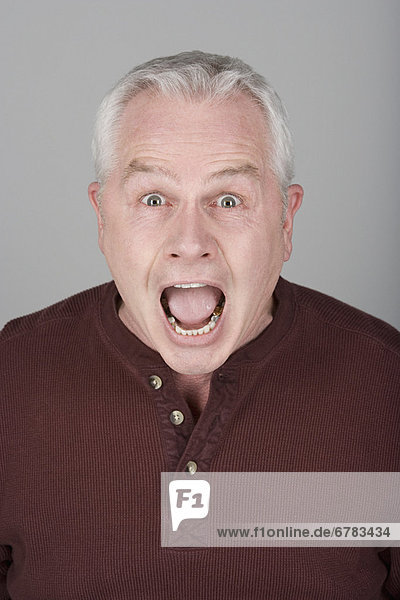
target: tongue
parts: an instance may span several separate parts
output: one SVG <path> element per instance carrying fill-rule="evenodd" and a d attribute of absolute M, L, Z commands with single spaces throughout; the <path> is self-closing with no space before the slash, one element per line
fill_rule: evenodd
<path fill-rule="evenodd" d="M 196 288 L 178 288 L 172 287 L 166 288 L 164 293 L 168 302 L 170 312 L 185 328 L 200 328 L 208 321 L 221 296 L 221 289 L 210 286 Z"/>

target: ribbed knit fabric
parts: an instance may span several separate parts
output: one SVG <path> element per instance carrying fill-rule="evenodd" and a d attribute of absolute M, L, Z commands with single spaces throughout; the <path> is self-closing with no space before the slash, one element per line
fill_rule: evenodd
<path fill-rule="evenodd" d="M 1 333 L 0 444 L 0 600 L 175 600 L 244 599 L 283 600 L 357 600 L 400 599 L 400 548 L 162 548 L 160 544 L 160 472 L 184 470 L 188 460 L 195 460 L 201 471 L 400 471 L 400 345 L 399 334 L 387 324 L 319 293 L 281 280 L 276 288 L 277 310 L 272 323 L 260 336 L 235 353 L 213 375 L 209 400 L 197 424 L 175 387 L 171 371 L 158 354 L 140 342 L 117 317 L 118 294 L 112 282 L 77 295 L 37 313 L 10 322 Z M 186 416 L 179 427 L 170 422 L 170 411 L 178 409 Z M 151 374 L 162 378 L 162 387 L 154 390 L 148 381 Z"/>

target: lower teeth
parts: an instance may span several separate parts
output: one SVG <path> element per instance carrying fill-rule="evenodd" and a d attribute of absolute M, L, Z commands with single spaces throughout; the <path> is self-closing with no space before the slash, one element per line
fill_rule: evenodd
<path fill-rule="evenodd" d="M 220 315 L 212 315 L 212 316 L 208 323 L 204 327 L 197 329 L 192 329 L 188 330 L 184 329 L 177 325 L 174 316 L 168 317 L 168 320 L 174 329 L 177 334 L 185 336 L 185 335 L 192 336 L 201 335 L 206 334 L 213 330 Z"/>

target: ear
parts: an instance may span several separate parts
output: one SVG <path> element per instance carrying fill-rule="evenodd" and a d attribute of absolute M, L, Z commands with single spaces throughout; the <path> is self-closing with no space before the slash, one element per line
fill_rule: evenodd
<path fill-rule="evenodd" d="M 284 245 L 284 261 L 288 261 L 292 251 L 292 237 L 294 216 L 301 206 L 304 192 L 302 187 L 297 184 L 289 185 L 288 192 L 288 203 L 285 220 L 283 225 Z"/>
<path fill-rule="evenodd" d="M 104 222 L 103 217 L 100 206 L 99 201 L 99 196 L 100 184 L 97 182 L 92 182 L 88 187 L 88 193 L 89 199 L 95 211 L 97 219 L 98 229 L 98 243 L 101 251 L 103 252 L 103 244 Z"/>

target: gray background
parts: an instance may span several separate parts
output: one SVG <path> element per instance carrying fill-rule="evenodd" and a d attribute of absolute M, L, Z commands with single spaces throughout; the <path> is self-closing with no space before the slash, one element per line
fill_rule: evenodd
<path fill-rule="evenodd" d="M 104 93 L 132 66 L 154 57 L 194 49 L 239 56 L 265 75 L 276 87 L 288 108 L 296 144 L 296 180 L 305 187 L 304 204 L 295 221 L 294 254 L 283 273 L 288 279 L 324 291 L 400 327 L 399 220 L 398 184 L 400 124 L 399 111 L 400 0 L 251 0 L 230 2 L 178 0 L 132 1 L 38 0 L 27 2 L 2 0 L 0 29 L 1 93 L 1 229 L 0 233 L 1 271 L 0 326 L 11 318 L 35 310 L 110 278 L 103 258 L 97 247 L 95 218 L 86 196 L 87 185 L 93 178 L 90 143 L 94 113 Z"/>

